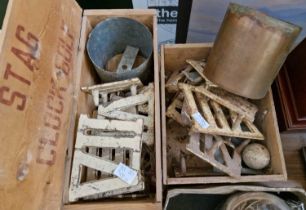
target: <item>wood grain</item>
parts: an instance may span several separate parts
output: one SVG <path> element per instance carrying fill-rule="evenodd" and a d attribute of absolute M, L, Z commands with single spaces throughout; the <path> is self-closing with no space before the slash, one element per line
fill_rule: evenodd
<path fill-rule="evenodd" d="M 96 74 L 91 64 L 86 51 L 86 41 L 92 28 L 94 28 L 96 24 L 110 17 L 125 17 L 134 19 L 146 25 L 153 35 L 153 44 L 154 68 L 152 68 L 152 78 L 154 76 L 154 95 L 155 99 L 154 108 L 155 108 L 154 112 L 156 113 L 160 113 L 159 92 L 159 67 L 157 43 L 157 22 L 155 10 L 85 10 L 83 15 L 82 26 L 78 57 L 78 61 L 76 69 L 77 74 L 75 84 L 74 104 L 73 113 L 74 120 L 69 130 L 73 131 L 70 136 L 68 150 L 68 155 L 66 159 L 66 172 L 64 192 L 63 200 L 64 204 L 68 204 L 68 193 L 71 165 L 71 161 L 73 154 L 73 148 L 75 136 L 73 133 L 76 129 L 77 116 L 81 113 L 91 114 L 95 107 L 91 96 L 81 91 L 80 92 L 80 87 L 86 86 L 90 86 L 98 82 Z M 162 191 L 161 160 L 160 158 L 155 158 L 156 162 L 156 195 L 155 199 L 157 203 L 162 201 Z M 154 126 L 155 132 L 155 151 L 156 157 L 161 157 L 161 142 L 160 116 L 159 114 L 155 114 L 155 122 Z"/>
<path fill-rule="evenodd" d="M 8 6 L 7 17 L 4 22 L 3 41 L 0 59 L 0 88 L 2 92 L 0 107 L 1 124 L 0 141 L 0 188 L 1 210 L 27 209 L 36 210 L 59 209 L 62 201 L 62 194 L 66 146 L 69 126 L 73 91 L 74 68 L 75 64 L 79 38 L 81 15 L 81 10 L 75 1 L 67 0 L 46 0 L 42 2 L 38 0 L 25 1 L 19 0 L 11 0 Z M 18 76 L 11 74 L 5 76 L 9 65 L 11 66 L 10 70 Z M 63 55 L 68 58 L 63 64 Z"/>
<path fill-rule="evenodd" d="M 68 205 L 64 206 L 63 210 L 145 210 L 143 209 L 150 210 L 161 210 L 162 208 L 161 204 L 159 203 L 152 203 L 144 201 L 139 201 L 135 202 L 117 202 L 115 206 L 114 203 L 115 202 L 100 203 L 86 204 L 80 204 Z"/>
<path fill-rule="evenodd" d="M 302 147 L 306 146 L 306 133 L 304 132 L 294 132 L 296 133 L 285 134 L 281 134 L 281 136 L 285 158 L 286 166 L 288 174 L 288 180 L 297 182 L 298 183 L 302 185 L 305 190 L 306 188 L 306 168 L 301 152 Z"/>

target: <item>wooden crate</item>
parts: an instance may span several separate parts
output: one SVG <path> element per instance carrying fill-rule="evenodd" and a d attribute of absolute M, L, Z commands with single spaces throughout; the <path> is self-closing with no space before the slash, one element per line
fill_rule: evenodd
<path fill-rule="evenodd" d="M 82 10 L 74 0 L 46 0 L 42 2 L 38 0 L 30 0 L 26 2 L 21 0 L 11 0 L 8 7 L 2 33 L 0 64 L 0 117 L 1 124 L 0 141 L 0 192 L 0 210 L 29 209 L 33 210 L 74 209 L 151 209 L 161 209 L 162 189 L 161 165 L 160 118 L 159 83 L 159 69 L 157 43 L 157 22 L 155 10 Z M 146 25 L 153 34 L 154 58 L 154 71 L 155 111 L 155 145 L 156 165 L 156 191 L 151 198 L 131 200 L 69 204 L 67 200 L 70 174 L 77 121 L 80 113 L 90 114 L 94 108 L 91 96 L 80 91 L 80 87 L 94 84 L 97 80 L 95 71 L 88 58 L 85 47 L 89 32 L 97 23 L 109 17 L 116 16 L 132 18 Z"/>
<path fill-rule="evenodd" d="M 267 109 L 267 113 L 262 124 L 258 126 L 264 135 L 266 139 L 264 142 L 270 151 L 271 155 L 271 174 L 263 175 L 253 175 L 241 176 L 239 179 L 228 176 L 215 176 L 179 177 L 175 177 L 171 168 L 173 163 L 180 161 L 175 151 L 178 151 L 186 146 L 183 144 L 178 144 L 172 140 L 188 133 L 183 134 L 182 129 L 177 129 L 177 124 L 166 124 L 166 104 L 165 77 L 169 75 L 173 71 L 184 68 L 186 65 L 185 59 L 192 59 L 199 60 L 207 57 L 213 44 L 184 44 L 166 45 L 161 48 L 161 77 L 162 127 L 162 148 L 163 170 L 163 183 L 166 185 L 201 184 L 210 183 L 227 183 L 250 182 L 262 182 L 286 180 L 287 176 L 285 164 L 277 122 L 271 90 L 263 99 L 254 102 L 259 106 L 259 113 L 263 113 Z M 211 167 L 203 161 L 194 157 L 194 159 L 189 160 L 188 164 L 195 168 L 195 170 L 205 170 L 205 167 Z M 176 148 L 170 152 L 168 145 Z"/>

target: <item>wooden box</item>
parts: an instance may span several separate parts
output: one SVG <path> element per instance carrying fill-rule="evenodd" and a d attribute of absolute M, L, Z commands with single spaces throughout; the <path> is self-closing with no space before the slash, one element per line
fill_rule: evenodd
<path fill-rule="evenodd" d="M 159 69 L 157 43 L 157 22 L 155 10 L 82 10 L 77 4 L 75 0 L 31 0 L 27 1 L 17 0 L 11 0 L 9 3 L 2 32 L 0 66 L 0 117 L 1 124 L 0 139 L 0 210 L 26 209 L 30 210 L 79 209 L 85 210 L 112 209 L 160 209 L 162 196 L 161 158 L 160 125 L 159 79 Z M 80 87 L 94 84 L 97 80 L 95 71 L 88 57 L 85 46 L 89 33 L 97 23 L 109 17 L 116 16 L 132 18 L 144 24 L 149 28 L 153 35 L 154 57 L 154 73 L 155 109 L 155 141 L 156 169 L 156 188 L 150 197 L 142 199 L 101 201 L 71 204 L 67 200 L 70 174 L 77 121 L 80 113 L 91 114 L 94 107 L 91 96 L 80 91 Z"/>
<path fill-rule="evenodd" d="M 264 175 L 243 175 L 239 178 L 235 178 L 228 176 L 216 176 L 212 175 L 208 176 L 177 177 L 172 169 L 173 165 L 180 162 L 179 155 L 175 153 L 185 148 L 186 143 L 178 144 L 178 141 L 174 142 L 174 139 L 178 139 L 183 136 L 182 129 L 177 129 L 178 124 L 168 124 L 166 121 L 166 111 L 167 97 L 165 89 L 165 78 L 172 72 L 184 68 L 186 65 L 185 59 L 189 59 L 200 60 L 207 57 L 213 44 L 178 44 L 174 45 L 166 45 L 161 48 L 161 77 L 162 127 L 162 148 L 163 170 L 163 183 L 166 185 L 201 184 L 210 183 L 227 183 L 250 182 L 261 182 L 287 180 L 287 176 L 280 136 L 279 133 L 271 90 L 263 99 L 254 102 L 259 108 L 258 115 L 266 113 L 262 123 L 257 126 L 266 138 L 264 142 L 270 151 L 271 155 L 271 173 Z M 188 163 L 186 160 L 187 167 L 190 166 L 191 170 L 200 170 L 205 171 L 205 167 L 211 167 L 203 161 L 194 157 L 194 159 L 191 158 Z"/>

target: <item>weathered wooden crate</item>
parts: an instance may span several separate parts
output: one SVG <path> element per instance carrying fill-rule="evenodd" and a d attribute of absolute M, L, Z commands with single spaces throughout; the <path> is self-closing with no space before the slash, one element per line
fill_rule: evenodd
<path fill-rule="evenodd" d="M 20 0 L 10 0 L 3 28 L 0 63 L 0 117 L 1 124 L 0 139 L 0 210 L 27 209 L 31 210 L 76 209 L 161 209 L 162 183 L 161 170 L 160 113 L 159 90 L 159 69 L 157 43 L 157 23 L 155 10 L 82 10 L 77 4 L 75 0 L 47 0 L 43 1 L 35 0 L 24 1 Z M 156 169 L 156 188 L 150 198 L 129 200 L 115 200 L 104 202 L 85 203 L 69 204 L 67 197 L 77 121 L 80 113 L 91 114 L 94 107 L 91 96 L 81 91 L 79 87 L 93 85 L 97 80 L 95 71 L 88 58 L 85 46 L 89 33 L 97 23 L 109 17 L 116 16 L 132 18 L 146 25 L 153 34 L 154 56 L 154 74 L 155 108 L 155 141 Z"/>
<path fill-rule="evenodd" d="M 166 123 L 166 103 L 167 103 L 165 87 L 165 76 L 169 76 L 170 72 L 184 68 L 186 65 L 186 59 L 200 60 L 206 58 L 210 51 L 212 44 L 202 44 L 186 44 L 166 45 L 161 48 L 161 77 L 162 127 L 162 136 L 163 182 L 166 185 L 198 184 L 213 183 L 227 183 L 250 182 L 261 182 L 287 180 L 287 174 L 282 149 L 281 141 L 279 133 L 271 90 L 263 99 L 254 102 L 259 108 L 259 113 L 266 114 L 262 123 L 257 125 L 264 135 L 266 139 L 264 142 L 270 151 L 271 155 L 271 173 L 264 175 L 243 175 L 237 179 L 229 176 L 203 175 L 184 177 L 176 177 L 172 169 L 172 164 L 180 162 L 179 155 L 175 153 L 187 147 L 183 144 L 178 144 L 175 139 L 187 134 L 182 133 L 182 129 L 177 129 L 178 124 L 172 124 L 170 125 Z M 187 167 L 190 166 L 196 171 L 205 171 L 205 167 L 211 167 L 203 161 L 195 157 L 186 163 Z M 173 146 L 172 152 L 169 152 L 169 143 L 171 148 Z"/>

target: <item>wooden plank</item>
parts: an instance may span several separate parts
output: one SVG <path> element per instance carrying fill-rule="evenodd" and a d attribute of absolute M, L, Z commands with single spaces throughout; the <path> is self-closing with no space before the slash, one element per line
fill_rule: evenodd
<path fill-rule="evenodd" d="M 266 141 L 264 141 L 266 145 L 270 152 L 271 158 L 272 168 L 275 173 L 282 174 L 287 179 L 287 174 L 285 161 L 284 157 L 282 144 L 279 131 L 276 115 L 273 98 L 271 89 L 264 98 L 256 103 L 259 109 L 258 115 L 264 115 L 263 119 L 257 119 L 257 125 L 261 125 L 259 127 L 265 137 Z"/>
<path fill-rule="evenodd" d="M 192 58 L 195 60 L 200 60 L 207 57 L 213 44 L 211 43 L 195 43 L 191 44 L 166 44 L 165 47 L 167 49 L 165 52 L 165 56 L 166 58 L 164 62 L 164 67 L 166 70 L 165 72 L 167 76 L 168 75 L 172 72 L 182 68 L 186 66 L 186 60 Z M 191 53 L 192 51 L 192 55 L 191 57 Z"/>
<path fill-rule="evenodd" d="M 101 21 L 106 19 L 110 17 L 125 17 L 133 19 L 146 25 L 152 33 L 153 35 L 153 39 L 154 44 L 155 46 L 155 43 L 157 48 L 157 43 L 154 39 L 154 35 L 157 35 L 155 31 L 154 32 L 155 25 L 154 20 L 156 16 L 156 11 L 153 9 L 150 10 L 146 9 L 132 9 L 134 10 L 128 9 L 110 9 L 112 10 L 106 9 L 96 10 L 92 9 L 94 10 L 84 10 L 84 16 L 86 16 L 89 20 L 92 25 L 96 25 L 97 24 Z M 154 68 L 157 67 L 154 63 Z"/>
<path fill-rule="evenodd" d="M 172 178 L 172 177 L 167 179 L 167 185 L 176 185 L 197 184 L 201 184 L 222 183 L 237 183 L 258 182 L 263 182 L 282 181 L 286 181 L 287 179 L 282 175 L 272 174 L 274 175 L 259 175 L 241 176 L 238 178 L 227 176 L 217 176 L 197 177 L 192 177 L 176 178 Z"/>
<path fill-rule="evenodd" d="M 161 70 L 160 74 L 161 84 L 161 117 L 162 115 L 161 119 L 162 139 L 162 165 L 162 174 L 163 184 L 167 184 L 168 175 L 167 170 L 167 164 L 168 166 L 167 159 L 167 142 L 166 113 L 166 89 L 165 80 L 166 82 L 165 73 L 165 47 L 163 44 L 161 47 Z"/>
<path fill-rule="evenodd" d="M 301 149 L 306 147 L 306 133 L 304 132 L 295 132 L 293 133 L 283 133 L 281 134 L 281 138 L 283 146 L 285 160 L 286 162 L 286 166 L 288 173 L 288 180 L 293 181 L 299 183 L 305 190 L 306 188 L 306 174 L 305 165 L 306 163 L 302 157 L 301 159 Z"/>
<path fill-rule="evenodd" d="M 153 42 L 154 56 L 153 54 L 154 62 L 154 87 L 155 95 L 154 93 L 155 105 L 154 103 L 155 111 L 154 109 L 155 117 L 155 153 L 156 157 L 161 157 L 162 153 L 161 152 L 161 131 L 160 100 L 160 83 L 159 79 L 160 77 L 159 58 L 158 51 L 157 30 L 157 20 L 156 13 L 154 10 L 153 25 Z M 156 194 L 155 198 L 157 202 L 162 202 L 163 189 L 162 188 L 162 167 L 161 158 L 155 158 L 156 184 Z"/>
<path fill-rule="evenodd" d="M 89 93 L 92 91 L 96 90 L 100 92 L 107 92 L 105 93 L 114 92 L 119 92 L 117 91 L 127 90 L 131 88 L 131 86 L 135 85 L 139 87 L 142 87 L 143 85 L 141 81 L 137 78 L 133 78 L 127 80 L 119 81 L 108 83 L 96 85 L 86 87 L 82 87 L 81 90 Z"/>
<path fill-rule="evenodd" d="M 210 103 L 214 111 L 216 118 L 219 122 L 222 127 L 222 129 L 226 130 L 230 130 L 230 128 L 227 120 L 225 115 L 222 110 L 220 105 L 214 101 L 210 101 Z"/>
<path fill-rule="evenodd" d="M 203 112 L 205 119 L 207 119 L 208 122 L 211 127 L 216 127 L 216 125 L 215 118 L 214 118 L 210 108 L 208 104 L 208 102 L 207 98 L 203 95 L 199 93 L 196 93 L 196 96 L 199 100 L 199 104 L 202 112 Z"/>
<path fill-rule="evenodd" d="M 0 169 L 3 173 L 0 177 L 0 185 L 1 209 L 59 209 L 62 201 L 62 194 L 66 146 L 71 114 L 72 101 L 76 59 L 80 32 L 81 10 L 75 1 L 69 0 L 47 0 L 43 2 L 36 0 L 27 1 L 11 0 L 9 4 L 9 16 L 5 19 L 2 49 L 0 59 L 0 91 L 0 112 L 2 129 L 0 133 Z"/>
<path fill-rule="evenodd" d="M 134 201 L 130 202 L 117 202 L 115 206 L 113 202 L 94 203 L 90 204 L 86 203 L 87 204 L 81 204 L 65 205 L 62 210 L 121 210 L 125 209 L 132 210 L 144 210 L 142 209 L 151 210 L 162 210 L 162 206 L 161 203 L 154 203 L 146 201 Z"/>
<path fill-rule="evenodd" d="M 79 198 L 83 198 L 87 196 L 91 196 L 99 194 L 99 196 L 103 197 L 107 197 L 119 194 L 127 193 L 131 193 L 137 191 L 143 190 L 144 186 L 144 183 L 139 181 L 139 183 L 137 178 L 131 185 L 130 185 L 126 183 L 118 178 L 108 178 L 104 180 L 92 181 L 87 183 L 83 183 L 77 187 L 75 189 L 71 190 L 69 195 L 70 201 L 75 201 Z"/>
<path fill-rule="evenodd" d="M 134 106 L 140 105 L 145 103 L 148 102 L 150 94 L 149 92 L 147 93 L 139 94 L 120 99 L 113 102 L 112 102 L 108 105 L 107 106 L 99 105 L 98 110 L 98 114 L 100 115 L 104 115 L 102 114 L 107 113 L 116 110 L 124 109 L 129 107 Z"/>

